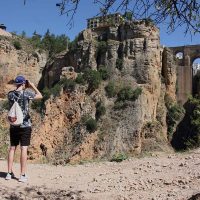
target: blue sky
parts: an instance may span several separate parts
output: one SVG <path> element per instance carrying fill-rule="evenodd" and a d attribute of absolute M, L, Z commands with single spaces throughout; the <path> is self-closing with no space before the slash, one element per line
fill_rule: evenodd
<path fill-rule="evenodd" d="M 86 19 L 92 17 L 98 13 L 99 9 L 98 7 L 90 3 L 87 4 L 86 2 L 91 2 L 93 1 L 83 0 L 81 2 L 78 11 L 74 19 L 74 26 L 70 29 L 66 26 L 68 20 L 66 15 L 60 16 L 58 8 L 55 4 L 59 2 L 59 0 L 25 0 L 27 1 L 26 5 L 23 4 L 23 0 L 0 0 L 0 23 L 4 23 L 7 27 L 7 30 L 11 32 L 15 31 L 19 34 L 24 30 L 29 37 L 36 30 L 38 34 L 44 35 L 47 29 L 49 29 L 51 33 L 58 35 L 65 34 L 70 37 L 71 40 L 81 31 L 86 28 Z M 161 43 L 166 46 L 178 46 L 196 44 L 200 44 L 200 34 L 192 37 L 192 41 L 190 35 L 184 36 L 184 27 L 181 27 L 173 33 L 169 34 L 166 33 L 167 31 L 166 27 L 163 23 L 160 27 L 160 31 Z"/>

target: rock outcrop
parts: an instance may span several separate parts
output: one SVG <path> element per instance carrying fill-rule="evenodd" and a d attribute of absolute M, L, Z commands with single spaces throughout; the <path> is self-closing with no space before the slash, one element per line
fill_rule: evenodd
<path fill-rule="evenodd" d="M 46 101 L 46 110 L 43 121 L 37 124 L 37 128 L 35 128 L 33 144 L 29 156 L 33 160 L 43 156 L 47 157 L 59 155 L 67 162 L 76 162 L 82 160 L 107 157 L 107 158 L 124 153 L 130 155 L 140 154 L 143 151 L 164 151 L 169 150 L 167 137 L 165 95 L 168 94 L 171 98 L 175 100 L 175 75 L 171 73 L 172 67 L 163 59 L 163 55 L 170 54 L 166 49 L 163 54 L 163 49 L 160 44 L 159 31 L 153 24 L 147 24 L 145 21 L 129 22 L 116 27 L 107 27 L 93 30 L 87 29 L 79 34 L 76 48 L 63 54 L 58 55 L 55 59 L 48 63 L 44 70 L 40 85 L 41 88 L 54 86 L 61 79 L 64 69 L 72 67 L 76 72 L 80 72 L 87 68 L 97 70 L 103 65 L 110 73 L 110 81 L 115 83 L 119 89 L 129 85 L 132 89 L 141 88 L 143 92 L 136 101 L 127 101 L 124 108 L 115 109 L 116 97 L 110 99 L 106 96 L 104 88 L 109 81 L 105 81 L 97 90 L 88 95 L 84 87 L 76 89 L 75 93 L 61 92 L 61 96 Z M 96 109 L 94 105 L 98 102 L 103 102 L 106 108 L 106 114 L 98 122 L 98 130 L 90 134 L 80 120 L 87 114 L 95 118 Z M 163 74 L 166 81 L 162 81 Z"/>
<path fill-rule="evenodd" d="M 0 86 L 1 84 L 0 93 L 0 98 L 6 97 L 5 96 L 7 92 L 7 91 L 13 88 L 12 84 L 12 80 L 18 75 L 23 75 L 28 79 L 37 85 L 42 75 L 42 71 L 46 64 L 47 60 L 47 55 L 45 52 L 41 52 L 33 49 L 30 44 L 27 43 L 22 39 L 15 37 L 10 38 L 6 37 L 2 37 L 1 39 L 0 37 Z M 20 41 L 21 46 L 22 45 L 21 49 L 16 49 L 14 45 L 15 40 L 16 41 Z"/>

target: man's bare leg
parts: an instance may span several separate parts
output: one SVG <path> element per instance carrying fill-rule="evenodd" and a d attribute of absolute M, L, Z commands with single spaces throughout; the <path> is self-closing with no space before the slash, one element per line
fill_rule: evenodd
<path fill-rule="evenodd" d="M 24 175 L 26 171 L 27 159 L 27 152 L 28 146 L 22 146 L 21 149 L 20 163 L 21 165 L 21 175 Z"/>
<path fill-rule="evenodd" d="M 11 146 L 9 150 L 8 159 L 8 173 L 11 173 L 12 171 L 13 163 L 15 152 L 17 147 L 15 146 Z"/>

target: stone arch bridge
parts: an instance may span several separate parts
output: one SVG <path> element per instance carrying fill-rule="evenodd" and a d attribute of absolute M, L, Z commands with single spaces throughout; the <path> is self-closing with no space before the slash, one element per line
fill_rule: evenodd
<path fill-rule="evenodd" d="M 193 68 L 192 66 L 195 59 L 200 58 L 200 45 L 187 45 L 189 46 L 170 47 L 171 51 L 173 52 L 174 56 L 177 56 L 178 53 L 181 56 L 178 58 L 176 58 L 177 72 L 177 98 L 178 102 L 182 104 L 183 105 L 187 100 L 189 95 L 193 95 L 194 93 L 194 85 L 193 72 Z"/>

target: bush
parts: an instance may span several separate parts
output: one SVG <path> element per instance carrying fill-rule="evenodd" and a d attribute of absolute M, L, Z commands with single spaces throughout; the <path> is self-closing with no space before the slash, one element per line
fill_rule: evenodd
<path fill-rule="evenodd" d="M 63 78 L 65 79 L 61 79 L 59 83 L 60 84 L 62 85 L 64 90 L 67 91 L 73 91 L 75 89 L 75 85 L 76 85 L 75 81 L 71 79 Z"/>
<path fill-rule="evenodd" d="M 131 100 L 135 101 L 136 100 L 137 100 L 139 96 L 140 96 L 142 92 L 142 88 L 138 88 L 140 87 L 136 88 L 133 92 L 133 94 Z"/>
<path fill-rule="evenodd" d="M 120 154 L 115 154 L 110 161 L 113 162 L 122 162 L 122 161 L 127 159 L 129 157 L 123 153 L 118 153 Z"/>
<path fill-rule="evenodd" d="M 142 89 L 141 88 L 137 88 L 134 90 L 129 86 L 127 86 L 123 88 L 119 91 L 118 95 L 118 99 L 116 100 L 121 101 L 129 100 L 134 101 L 137 99 L 138 99 L 139 95 L 142 93 Z"/>
<path fill-rule="evenodd" d="M 61 85 L 57 83 L 58 84 L 55 84 L 53 88 L 50 89 L 50 93 L 55 97 L 59 96 L 61 91 Z"/>
<path fill-rule="evenodd" d="M 31 108 L 35 110 L 37 111 L 35 112 L 42 113 L 45 105 L 44 104 L 44 100 L 36 100 L 38 101 L 33 101 L 31 104 Z"/>
<path fill-rule="evenodd" d="M 91 92 L 98 88 L 102 80 L 99 72 L 91 69 L 89 69 L 85 71 L 83 75 L 84 80 L 86 80 L 89 85 L 87 86 L 89 87 L 88 91 Z"/>
<path fill-rule="evenodd" d="M 115 84 L 113 83 L 115 82 L 109 82 L 107 86 L 105 87 L 106 95 L 110 98 L 114 97 L 117 93 Z"/>
<path fill-rule="evenodd" d="M 99 70 L 98 70 L 102 79 L 103 80 L 107 80 L 109 77 L 109 73 L 105 66 L 100 65 L 99 68 Z"/>
<path fill-rule="evenodd" d="M 86 122 L 86 127 L 89 132 L 93 132 L 97 130 L 97 124 L 96 120 L 90 117 Z"/>
<path fill-rule="evenodd" d="M 77 46 L 78 38 L 77 35 L 74 40 L 69 43 L 69 49 L 71 52 L 75 52 L 77 50 Z"/>
<path fill-rule="evenodd" d="M 116 101 L 114 107 L 115 110 L 118 110 L 127 108 L 128 106 L 127 102 L 120 101 Z"/>
<path fill-rule="evenodd" d="M 129 100 L 132 98 L 133 92 L 132 88 L 129 86 L 123 88 L 119 91 L 118 96 L 118 101 L 122 101 Z"/>
<path fill-rule="evenodd" d="M 167 120 L 166 118 L 168 129 L 168 133 L 170 136 L 173 132 L 174 128 L 179 120 L 180 120 L 184 113 L 184 109 L 182 108 L 183 107 L 177 104 L 175 104 L 171 105 L 169 108 L 168 106 L 167 116 Z"/>
<path fill-rule="evenodd" d="M 107 50 L 107 42 L 103 41 L 99 41 L 101 42 L 98 42 L 97 50 L 97 54 L 105 54 Z"/>
<path fill-rule="evenodd" d="M 43 98 L 41 100 L 33 101 L 31 104 L 31 108 L 35 110 L 42 115 L 44 114 L 45 106 L 45 101 L 47 101 L 50 97 L 52 93 L 51 89 L 49 89 L 45 87 L 42 91 L 41 94 L 42 92 Z"/>
<path fill-rule="evenodd" d="M 106 109 L 102 102 L 98 102 L 96 105 L 96 114 L 95 115 L 97 120 L 99 120 L 100 117 L 104 115 L 105 115 L 106 111 Z"/>
<path fill-rule="evenodd" d="M 193 133 L 190 136 L 185 143 L 187 147 L 187 148 L 191 148 L 198 147 L 200 146 L 200 99 L 198 98 L 191 98 L 189 102 L 190 104 L 193 108 L 193 110 L 191 116 L 191 124 L 193 129 Z"/>
<path fill-rule="evenodd" d="M 20 42 L 16 40 L 16 41 L 13 42 L 13 44 L 16 50 L 21 50 L 22 48 L 22 47 Z"/>
<path fill-rule="evenodd" d="M 123 68 L 123 60 L 119 58 L 116 60 L 116 68 L 120 70 L 120 72 Z"/>
<path fill-rule="evenodd" d="M 75 82 L 79 84 L 84 85 L 86 84 L 86 80 L 84 78 L 82 74 L 78 74 L 77 78 L 76 78 Z"/>
<path fill-rule="evenodd" d="M 150 18 L 147 18 L 143 19 L 145 23 L 146 26 L 153 26 L 154 25 L 154 21 Z"/>
<path fill-rule="evenodd" d="M 49 89 L 46 87 L 45 87 L 42 92 L 43 96 L 43 100 L 45 101 L 49 99 L 51 95 L 51 93 L 50 89 Z"/>

